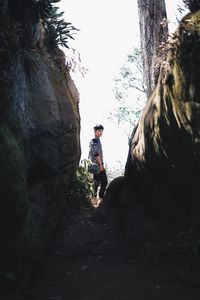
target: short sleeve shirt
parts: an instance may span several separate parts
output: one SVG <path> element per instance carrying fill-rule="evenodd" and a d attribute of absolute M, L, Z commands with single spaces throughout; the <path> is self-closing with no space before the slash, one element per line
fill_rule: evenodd
<path fill-rule="evenodd" d="M 96 162 L 96 157 L 99 156 L 101 160 L 102 164 L 103 162 L 103 155 L 102 146 L 100 140 L 101 139 L 95 138 L 91 140 L 89 144 L 89 158 L 92 162 Z"/>

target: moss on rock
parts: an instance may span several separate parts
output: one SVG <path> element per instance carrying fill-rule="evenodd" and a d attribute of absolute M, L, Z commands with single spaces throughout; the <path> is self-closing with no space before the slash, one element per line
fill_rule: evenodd
<path fill-rule="evenodd" d="M 145 240 L 160 239 L 164 238 L 167 234 L 172 235 L 176 231 L 183 230 L 187 228 L 200 226 L 199 215 L 200 211 L 199 194 L 200 160 L 200 105 L 200 70 L 199 66 L 200 62 L 200 11 L 185 16 L 167 46 L 166 57 L 161 66 L 158 82 L 144 109 L 132 138 L 129 155 L 126 167 L 125 182 L 120 203 L 122 212 L 124 203 L 129 203 L 129 213 L 123 223 L 124 230 L 139 227 L 144 228 L 149 222 L 153 223 L 151 232 L 145 233 L 138 229 Z M 136 238 L 134 234 L 132 239 L 136 242 L 142 239 L 139 233 Z M 139 218 L 141 222 L 137 222 Z"/>

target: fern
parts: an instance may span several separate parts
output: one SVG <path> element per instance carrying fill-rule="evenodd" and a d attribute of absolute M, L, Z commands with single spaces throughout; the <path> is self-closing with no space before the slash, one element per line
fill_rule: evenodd
<path fill-rule="evenodd" d="M 64 47 L 69 48 L 68 43 L 69 39 L 74 39 L 73 34 L 78 30 L 70 22 L 66 22 L 63 17 L 64 12 L 59 12 L 59 9 L 56 5 L 62 0 L 19 0 L 15 1 L 9 1 L 8 9 L 10 18 L 16 21 L 21 24 L 23 29 L 29 39 L 31 36 L 32 30 L 37 23 L 42 20 L 46 31 L 46 39 L 45 43 L 47 47 L 50 51 L 55 52 L 59 45 Z"/>
<path fill-rule="evenodd" d="M 66 22 L 62 17 L 63 17 L 64 12 L 59 12 L 59 8 L 56 6 L 52 6 L 50 12 L 48 12 L 48 17 L 44 19 L 44 26 L 47 33 L 47 39 L 48 47 L 52 48 L 56 46 L 60 45 L 64 47 L 69 48 L 68 43 L 69 39 L 74 39 L 73 35 L 74 35 L 75 31 L 79 30 L 73 26 L 70 22 Z M 51 3 L 60 2 L 60 0 L 51 0 Z"/>

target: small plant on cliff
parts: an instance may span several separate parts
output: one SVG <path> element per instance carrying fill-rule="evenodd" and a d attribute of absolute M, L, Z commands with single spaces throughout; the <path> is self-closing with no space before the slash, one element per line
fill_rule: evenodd
<path fill-rule="evenodd" d="M 37 25 L 41 20 L 46 31 L 46 45 L 49 50 L 55 50 L 59 44 L 60 45 L 68 48 L 68 40 L 73 38 L 73 34 L 78 30 L 71 23 L 67 22 L 62 18 L 64 13 L 57 10 L 60 9 L 54 5 L 62 0 L 19 0 L 17 1 L 9 1 L 8 6 L 8 14 L 11 19 L 17 22 L 21 25 L 21 36 L 23 36 L 22 32 L 25 33 L 26 37 L 24 40 L 29 40 L 33 35 L 37 33 Z M 23 44 L 28 44 L 27 42 L 23 41 Z"/>
<path fill-rule="evenodd" d="M 77 207 L 84 207 L 82 206 L 90 207 L 91 205 L 91 200 L 94 195 L 93 181 L 89 172 L 88 174 L 87 167 L 88 163 L 87 160 L 82 160 L 81 163 L 78 168 L 72 184 L 72 188 L 68 194 L 68 199 L 72 205 L 74 205 Z"/>
<path fill-rule="evenodd" d="M 49 50 L 55 50 L 57 46 L 61 45 L 62 46 L 68 48 L 69 48 L 68 43 L 69 39 L 74 39 L 73 35 L 74 35 L 75 31 L 79 30 L 73 26 L 70 22 L 66 22 L 62 17 L 63 17 L 64 12 L 59 12 L 59 8 L 56 6 L 52 6 L 48 14 L 44 20 L 44 26 L 47 34 L 46 37 L 46 45 Z M 51 0 L 52 4 L 54 2 L 60 2 L 60 0 Z"/>

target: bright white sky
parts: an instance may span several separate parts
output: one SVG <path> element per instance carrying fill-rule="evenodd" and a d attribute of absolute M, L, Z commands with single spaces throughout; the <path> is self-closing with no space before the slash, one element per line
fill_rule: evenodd
<path fill-rule="evenodd" d="M 132 47 L 139 47 L 139 27 L 137 11 L 137 0 L 61 0 L 60 9 L 65 12 L 65 19 L 81 30 L 75 35 L 75 41 L 70 42 L 70 46 L 80 53 L 83 66 L 90 70 L 83 79 L 79 74 L 74 74 L 73 78 L 80 94 L 81 133 L 81 137 L 82 159 L 87 158 L 89 142 L 93 136 L 93 128 L 96 123 L 102 123 L 105 128 L 104 133 L 101 139 L 104 152 L 104 158 L 109 167 L 115 166 L 117 161 L 121 161 L 125 165 L 128 151 L 128 139 L 123 128 L 117 128 L 117 125 L 107 119 L 109 112 L 114 106 L 115 99 L 113 91 L 113 77 L 119 73 L 119 69 L 125 62 L 127 54 L 131 51 Z M 166 0 L 167 12 L 171 30 L 173 30 L 176 22 L 177 9 L 177 5 L 182 4 L 182 0 Z"/>

